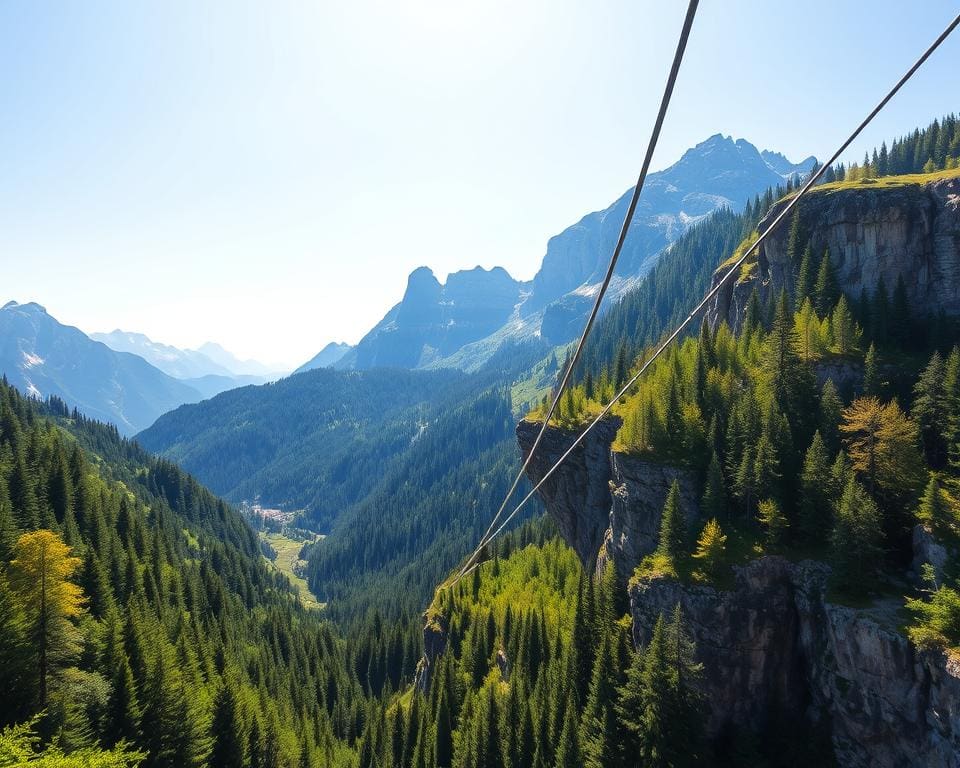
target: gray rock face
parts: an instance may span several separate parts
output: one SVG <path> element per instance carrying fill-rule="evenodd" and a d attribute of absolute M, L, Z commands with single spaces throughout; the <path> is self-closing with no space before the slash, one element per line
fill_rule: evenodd
<path fill-rule="evenodd" d="M 428 613 L 424 615 L 425 623 L 423 632 L 424 648 L 424 653 L 417 665 L 414 680 L 414 685 L 422 694 L 428 694 L 433 672 L 433 667 L 446 648 L 448 635 L 448 628 L 446 624 L 446 618 L 441 613 L 435 616 Z"/>
<path fill-rule="evenodd" d="M 681 509 L 688 529 L 692 528 L 699 516 L 699 510 L 695 480 L 688 471 L 635 458 L 614 452 L 611 459 L 612 477 L 610 482 L 612 502 L 609 518 L 610 525 L 598 558 L 597 569 L 602 569 L 608 560 L 613 562 L 620 580 L 626 582 L 644 556 L 650 553 L 657 547 L 662 512 L 669 490 L 675 479 L 679 482 Z"/>
<path fill-rule="evenodd" d="M 960 179 L 953 178 L 922 184 L 884 186 L 878 181 L 875 186 L 813 191 L 799 206 L 801 226 L 811 235 L 811 247 L 818 258 L 828 247 L 839 284 L 846 293 L 857 298 L 863 289 L 872 294 L 881 275 L 890 292 L 902 275 L 911 307 L 932 313 L 960 314 Z M 785 219 L 760 248 L 755 264 L 738 278 L 731 279 L 718 294 L 711 309 L 711 320 L 725 319 L 737 329 L 753 287 L 757 287 L 762 300 L 786 287 L 791 290 L 797 265 L 790 264 L 787 255 L 789 227 Z M 761 232 L 786 203 L 779 203 L 760 225 Z M 719 272 L 714 277 L 714 285 L 721 276 Z"/>
<path fill-rule="evenodd" d="M 913 557 L 911 564 L 911 570 L 915 579 L 919 581 L 921 577 L 923 565 L 928 564 L 932 566 L 938 585 L 942 580 L 949 556 L 946 547 L 935 538 L 931 530 L 922 524 L 918 524 L 913 527 L 912 540 Z"/>
<path fill-rule="evenodd" d="M 642 647 L 649 641 L 656 618 L 681 604 L 704 666 L 703 687 L 710 705 L 708 728 L 713 734 L 729 723 L 761 729 L 770 717 L 809 718 L 828 726 L 840 765 L 888 768 L 903 766 L 960 766 L 960 669 L 939 653 L 918 652 L 905 637 L 861 611 L 828 603 L 824 598 L 828 567 L 808 560 L 796 565 L 778 557 L 765 557 L 737 570 L 735 588 L 727 593 L 703 586 L 684 586 L 675 580 L 661 579 L 631 584 L 629 595 L 636 642 Z"/>
<path fill-rule="evenodd" d="M 404 297 L 357 345 L 333 364 L 339 368 L 403 367 L 414 368 L 423 366 L 438 358 L 450 355 L 465 345 L 488 336 L 505 324 L 520 300 L 522 284 L 514 279 L 500 266 L 487 271 L 480 267 L 451 274 L 445 285 L 441 285 L 430 269 L 421 266 L 410 274 Z"/>
<path fill-rule="evenodd" d="M 613 563 L 621 580 L 625 583 L 642 557 L 654 550 L 658 542 L 661 513 L 670 487 L 675 479 L 679 480 L 681 492 L 681 507 L 688 524 L 699 516 L 694 478 L 685 470 L 638 459 L 611 451 L 611 445 L 620 425 L 618 417 L 600 424 L 542 487 L 540 493 L 548 512 L 556 521 L 563 537 L 574 549 L 585 566 L 602 570 L 609 560 Z M 575 433 L 552 428 L 546 432 L 527 474 L 534 483 L 540 480 L 576 437 Z M 525 459 L 541 424 L 524 421 L 517 426 L 518 441 Z"/>
<path fill-rule="evenodd" d="M 777 153 L 761 153 L 745 139 L 736 140 L 717 134 L 686 151 L 679 161 L 647 178 L 618 267 L 618 274 L 642 276 L 653 266 L 659 253 L 699 218 L 724 206 L 740 211 L 748 199 L 796 174 L 808 173 L 815 160 L 812 156 L 794 166 Z M 530 295 L 520 310 L 525 313 L 533 312 L 582 285 L 599 283 L 619 233 L 632 193 L 632 188 L 606 209 L 588 214 L 577 223 L 550 239 L 542 265 L 532 282 Z"/>
<path fill-rule="evenodd" d="M 609 480 L 611 476 L 610 459 L 610 447 L 621 422 L 617 417 L 601 422 L 541 488 L 539 492 L 549 513 L 556 521 L 563 537 L 577 553 L 584 565 L 589 566 L 594 563 L 608 527 L 611 503 Z M 551 428 L 546 432 L 527 473 L 532 482 L 537 483 L 568 448 L 577 436 L 575 432 Z M 524 420 L 517 425 L 517 438 L 525 460 L 542 424 Z"/>

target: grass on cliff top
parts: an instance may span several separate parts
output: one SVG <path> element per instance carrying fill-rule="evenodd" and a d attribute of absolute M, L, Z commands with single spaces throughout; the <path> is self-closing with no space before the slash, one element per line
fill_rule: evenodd
<path fill-rule="evenodd" d="M 960 168 L 926 173 L 897 175 L 874 178 L 841 181 L 822 184 L 813 188 L 808 194 L 828 194 L 833 192 L 862 189 L 891 189 L 915 185 L 919 186 L 941 180 L 960 177 Z M 755 241 L 759 236 L 756 230 L 741 242 L 733 254 L 718 266 L 717 272 L 732 266 Z M 748 277 L 755 264 L 752 256 L 742 267 L 738 280 Z M 797 194 L 793 191 L 776 202 L 788 200 Z"/>
<path fill-rule="evenodd" d="M 950 179 L 960 177 L 960 168 L 926 173 L 886 176 L 875 178 L 839 181 L 820 185 L 811 190 L 811 194 L 857 189 L 886 189 L 902 187 L 912 185 L 921 185 L 945 179 Z"/>

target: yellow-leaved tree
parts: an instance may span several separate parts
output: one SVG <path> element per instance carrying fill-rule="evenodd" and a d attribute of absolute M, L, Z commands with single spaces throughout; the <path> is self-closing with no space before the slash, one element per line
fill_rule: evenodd
<path fill-rule="evenodd" d="M 919 451 L 919 437 L 916 425 L 900 408 L 895 400 L 885 404 L 875 397 L 860 397 L 843 411 L 843 422 L 839 427 L 846 437 L 848 452 L 855 470 L 865 477 L 870 491 L 874 492 L 877 487 L 885 491 L 902 491 L 916 489 L 922 478 L 922 461 Z"/>
<path fill-rule="evenodd" d="M 71 550 L 56 533 L 49 530 L 38 530 L 21 535 L 16 541 L 9 570 L 9 579 L 12 592 L 26 619 L 30 646 L 37 676 L 39 709 L 47 706 L 48 682 L 51 671 L 72 657 L 78 650 L 78 632 L 70 620 L 82 614 L 84 600 L 82 590 L 70 580 L 81 563 L 80 559 L 71 555 Z"/>

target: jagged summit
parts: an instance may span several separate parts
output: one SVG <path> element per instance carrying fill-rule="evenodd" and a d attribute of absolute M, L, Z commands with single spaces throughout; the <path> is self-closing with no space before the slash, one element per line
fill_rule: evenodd
<path fill-rule="evenodd" d="M 540 269 L 531 282 L 516 281 L 503 267 L 469 269 L 451 273 L 443 284 L 427 265 L 411 271 L 402 300 L 355 347 L 334 364 L 340 368 L 447 366 L 476 369 L 505 342 L 540 338 L 550 346 L 571 341 L 581 326 L 620 229 L 632 190 L 628 189 L 616 202 L 602 210 L 591 213 L 549 240 Z M 814 161 L 812 157 L 794 165 L 781 154 L 757 149 L 751 142 L 716 133 L 686 151 L 678 161 L 662 171 L 649 175 L 619 264 L 610 299 L 629 288 L 652 268 L 662 251 L 694 223 L 723 207 L 740 210 L 749 198 L 784 183 L 787 178 L 807 172 Z"/>

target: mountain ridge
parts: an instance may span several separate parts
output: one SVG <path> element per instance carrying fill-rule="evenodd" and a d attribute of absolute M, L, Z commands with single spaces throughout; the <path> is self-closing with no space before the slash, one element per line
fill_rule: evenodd
<path fill-rule="evenodd" d="M 462 270 L 450 274 L 443 285 L 426 266 L 411 271 L 404 295 L 364 337 L 358 345 L 333 365 L 341 369 L 392 366 L 419 368 L 454 367 L 474 371 L 504 343 L 539 338 L 548 346 L 559 346 L 575 338 L 590 307 L 620 229 L 632 191 L 632 186 L 605 208 L 584 215 L 579 221 L 550 238 L 540 268 L 530 281 L 514 280 L 504 268 Z M 752 143 L 717 133 L 684 152 L 679 160 L 664 170 L 649 174 L 606 303 L 635 286 L 651 269 L 665 249 L 694 224 L 723 207 L 740 211 L 749 199 L 808 171 L 816 160 L 811 156 L 795 164 L 780 153 L 757 149 Z M 488 314 L 479 317 L 475 306 L 488 301 Z M 462 314 L 458 303 L 469 304 Z"/>

